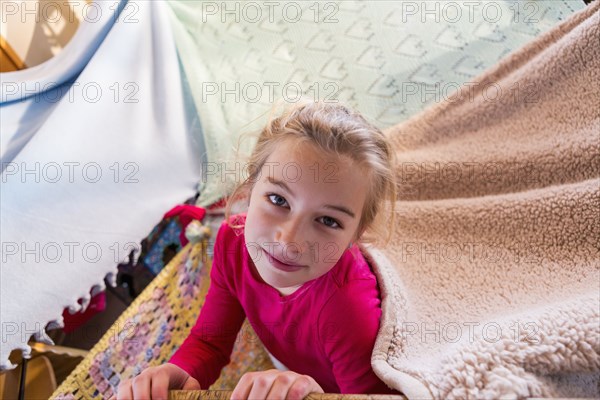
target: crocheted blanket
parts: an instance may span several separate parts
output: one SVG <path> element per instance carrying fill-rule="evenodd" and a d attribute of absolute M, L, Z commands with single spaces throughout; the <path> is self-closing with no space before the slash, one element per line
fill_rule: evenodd
<path fill-rule="evenodd" d="M 600 92 L 600 2 L 595 2 L 499 63 L 478 78 L 476 84 L 387 131 L 398 153 L 399 195 L 394 243 L 384 249 L 364 248 L 376 270 L 382 288 L 383 310 L 382 324 L 372 359 L 374 370 L 387 383 L 412 398 L 479 398 L 581 396 L 599 397 L 600 343 L 599 295 L 600 203 Z"/>

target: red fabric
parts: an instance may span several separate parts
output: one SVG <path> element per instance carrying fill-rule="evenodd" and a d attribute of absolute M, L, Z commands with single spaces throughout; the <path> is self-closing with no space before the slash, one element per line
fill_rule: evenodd
<path fill-rule="evenodd" d="M 226 207 L 227 202 L 225 198 L 223 198 L 214 203 L 209 206 L 208 209 L 211 210 L 221 209 Z"/>
<path fill-rule="evenodd" d="M 182 246 L 184 246 L 189 242 L 185 236 L 185 229 L 189 223 L 193 220 L 197 220 L 201 221 L 204 217 L 207 211 L 204 208 L 186 204 L 184 205 L 179 205 L 175 207 L 166 213 L 163 218 L 165 219 L 170 218 L 179 217 L 179 220 L 182 226 L 182 230 L 180 234 L 180 241 Z"/>
<path fill-rule="evenodd" d="M 190 334 L 169 362 L 179 366 L 199 381 L 203 389 L 208 388 L 218 377 L 223 366 L 227 365 L 238 332 L 246 316 L 264 345 L 274 356 L 292 371 L 312 376 L 327 393 L 395 393 L 379 380 L 372 370 L 370 360 L 381 317 L 380 301 L 376 278 L 356 245 L 346 251 L 332 270 L 317 279 L 305 283 L 300 289 L 288 296 L 281 296 L 277 290 L 262 281 L 247 250 L 242 229 L 233 231 L 224 221 L 216 237 L 211 275 L 211 285 L 199 317 Z M 239 219 L 235 222 L 245 222 L 245 215 L 239 214 Z"/>
<path fill-rule="evenodd" d="M 64 326 L 63 330 L 65 333 L 69 333 L 75 330 L 89 320 L 94 315 L 105 310 L 106 308 L 106 295 L 104 291 L 92 297 L 90 303 L 85 311 L 72 314 L 69 313 L 68 309 L 64 310 L 62 315 L 64 320 Z"/>

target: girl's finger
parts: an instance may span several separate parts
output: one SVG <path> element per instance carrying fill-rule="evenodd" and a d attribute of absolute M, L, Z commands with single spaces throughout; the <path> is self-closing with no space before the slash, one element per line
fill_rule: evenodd
<path fill-rule="evenodd" d="M 153 378 L 151 382 L 151 399 L 168 399 L 169 382 L 169 378 L 168 374 L 164 373 L 157 373 Z"/>
<path fill-rule="evenodd" d="M 126 380 L 121 383 L 118 388 L 117 395 L 117 399 L 121 400 L 132 399 L 133 399 L 132 384 L 131 380 Z"/>
<path fill-rule="evenodd" d="M 261 399 L 265 399 L 278 372 L 277 370 L 270 370 L 268 371 L 247 373 L 243 375 L 231 396 L 231 400 Z"/>
<path fill-rule="evenodd" d="M 147 400 L 151 398 L 151 382 L 150 378 L 143 374 L 134 378 L 132 382 L 133 399 L 145 399 Z"/>
<path fill-rule="evenodd" d="M 281 400 L 286 399 L 289 389 L 293 383 L 293 378 L 285 374 L 279 374 L 274 380 L 268 393 L 265 398 L 268 400 Z"/>
<path fill-rule="evenodd" d="M 252 385 L 253 375 L 256 373 L 245 373 L 242 377 L 234 389 L 230 397 L 231 400 L 244 400 L 248 399 L 248 396 L 250 392 Z"/>
<path fill-rule="evenodd" d="M 323 393 L 322 388 L 311 378 L 307 376 L 299 376 L 292 384 L 287 393 L 286 400 L 301 400 L 309 394 L 314 392 Z"/>
<path fill-rule="evenodd" d="M 275 370 L 270 370 L 257 374 L 253 380 L 251 389 L 248 395 L 247 399 L 266 399 L 273 384 L 273 383 L 280 373 L 279 371 Z"/>
<path fill-rule="evenodd" d="M 184 383 L 182 390 L 201 390 L 201 386 L 199 382 L 194 378 L 190 376 L 189 376 Z"/>

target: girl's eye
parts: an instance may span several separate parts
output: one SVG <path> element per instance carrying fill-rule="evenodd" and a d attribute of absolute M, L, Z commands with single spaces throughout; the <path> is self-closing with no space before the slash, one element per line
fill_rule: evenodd
<path fill-rule="evenodd" d="M 329 227 L 336 229 L 342 228 L 341 227 L 341 225 L 334 219 L 330 217 L 326 216 L 320 218 L 322 223 L 326 226 Z"/>
<path fill-rule="evenodd" d="M 276 194 L 269 194 L 265 197 L 267 197 L 269 202 L 274 205 L 280 207 L 288 207 L 287 200 L 283 197 Z M 319 221 L 324 225 L 331 228 L 336 229 L 340 229 L 342 228 L 338 221 L 333 218 L 326 216 L 319 218 Z"/>
<path fill-rule="evenodd" d="M 287 201 L 282 197 L 276 194 L 271 194 L 267 196 L 270 202 L 275 205 L 281 207 L 283 207 L 287 205 Z"/>

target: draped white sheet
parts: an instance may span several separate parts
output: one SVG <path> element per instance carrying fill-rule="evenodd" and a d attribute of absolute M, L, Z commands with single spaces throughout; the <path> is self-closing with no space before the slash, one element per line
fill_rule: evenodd
<path fill-rule="evenodd" d="M 91 287 L 94 293 L 104 288 L 104 276 L 114 277 L 117 263 L 125 259 L 134 243 L 146 236 L 165 211 L 193 195 L 199 178 L 203 147 L 198 120 L 181 71 L 168 19 L 169 10 L 162 1 L 97 1 L 100 18 L 84 21 L 75 36 L 61 54 L 41 65 L 24 71 L 1 74 L 2 90 L 0 110 L 2 167 L 0 201 L 1 240 L 0 301 L 1 330 L 0 369 L 13 368 L 8 358 L 12 350 L 22 349 L 26 357 L 31 349 L 26 345 L 32 335 L 44 342 L 44 328 L 50 322 L 62 324 L 62 309 L 81 310 L 78 299 L 83 299 L 83 309 L 88 305 Z"/>

